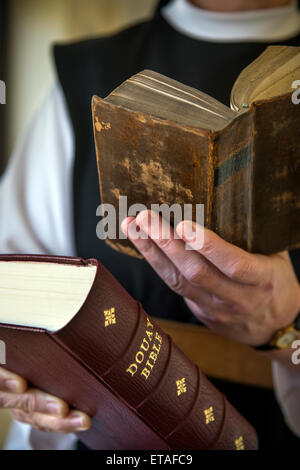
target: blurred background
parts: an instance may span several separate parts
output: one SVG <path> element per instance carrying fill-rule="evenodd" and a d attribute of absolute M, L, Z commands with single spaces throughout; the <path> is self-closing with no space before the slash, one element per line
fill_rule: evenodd
<path fill-rule="evenodd" d="M 0 174 L 4 168 L 19 136 L 23 133 L 31 118 L 55 78 L 54 69 L 52 64 L 51 45 L 54 42 L 77 40 L 89 36 L 106 35 L 119 30 L 126 26 L 149 17 L 157 4 L 157 0 L 0 0 L 0 80 L 5 80 L 7 89 L 6 105 L 0 105 Z M 10 424 L 10 415 L 6 412 L 0 410 L 0 449 L 2 448 L 5 437 Z"/>
<path fill-rule="evenodd" d="M 6 106 L 0 105 L 0 172 L 3 168 L 19 136 L 23 132 L 32 116 L 54 79 L 54 71 L 51 54 L 51 46 L 52 42 L 70 41 L 92 36 L 109 34 L 140 20 L 146 19 L 151 15 L 158 0 L 0 0 L 0 80 L 5 80 L 7 88 Z"/>

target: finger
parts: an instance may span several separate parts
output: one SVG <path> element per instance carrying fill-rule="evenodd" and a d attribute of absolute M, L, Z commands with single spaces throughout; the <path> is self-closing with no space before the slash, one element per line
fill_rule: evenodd
<path fill-rule="evenodd" d="M 57 417 L 41 413 L 36 412 L 32 413 L 27 413 L 22 410 L 14 409 L 12 412 L 13 417 L 17 420 L 23 423 L 29 424 L 34 427 L 42 431 L 47 432 L 70 433 L 76 432 L 85 431 L 89 429 L 91 425 L 91 418 L 86 414 L 82 412 L 76 410 L 70 412 L 68 416 L 64 417 Z"/>
<path fill-rule="evenodd" d="M 58 398 L 51 395 L 45 393 L 39 390 L 29 389 L 27 392 L 19 394 L 14 393 L 10 393 L 4 392 L 0 393 L 0 408 L 13 409 L 17 408 L 18 409 L 28 413 L 37 412 L 44 413 L 48 413 L 52 415 L 62 417 L 67 416 L 69 409 L 68 404 L 62 400 Z"/>
<path fill-rule="evenodd" d="M 122 224 L 122 229 L 124 232 L 153 268 L 170 288 L 180 295 L 185 296 L 203 302 L 208 302 L 208 295 L 199 288 L 196 289 L 188 282 L 180 271 L 158 246 L 149 238 L 136 238 L 136 233 L 138 233 L 138 227 L 134 218 L 126 218 Z"/>
<path fill-rule="evenodd" d="M 188 287 L 187 282 L 180 274 L 177 269 L 171 261 L 150 238 L 143 237 L 138 225 L 136 223 L 136 219 L 128 218 L 122 222 L 122 229 L 124 232 L 161 278 L 174 290 L 183 295 Z M 136 237 L 139 232 L 140 238 Z"/>
<path fill-rule="evenodd" d="M 221 297 L 225 299 L 230 299 L 234 296 L 240 295 L 240 291 L 239 286 L 221 272 L 209 261 L 200 254 L 192 250 L 186 250 L 185 242 L 181 239 L 174 239 L 174 229 L 163 219 L 156 212 L 146 211 L 142 211 L 136 218 L 136 222 L 142 231 L 147 231 L 147 233 L 155 243 L 165 254 L 172 262 L 189 283 L 210 293 Z M 169 233 L 169 237 L 164 236 Z"/>
<path fill-rule="evenodd" d="M 176 232 L 182 239 L 219 269 L 224 274 L 234 281 L 246 284 L 251 284 L 256 285 L 263 281 L 266 277 L 267 257 L 249 253 L 234 245 L 227 242 L 209 229 L 204 229 L 204 241 L 203 246 L 199 248 L 198 238 L 202 238 L 203 232 L 203 227 L 191 221 L 183 221 L 178 224 L 176 228 Z M 199 237 L 197 235 L 199 232 Z"/>
<path fill-rule="evenodd" d="M 22 393 L 26 391 L 27 389 L 27 383 L 25 379 L 1 367 L 0 368 L 0 391 L 5 391 L 15 393 Z"/>

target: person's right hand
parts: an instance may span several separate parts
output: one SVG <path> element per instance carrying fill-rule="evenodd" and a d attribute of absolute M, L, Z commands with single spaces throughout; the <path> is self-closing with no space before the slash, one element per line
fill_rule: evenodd
<path fill-rule="evenodd" d="M 26 380 L 19 376 L 0 367 L 0 408 L 9 409 L 15 419 L 21 422 L 29 424 L 39 430 L 43 431 L 63 433 L 70 433 L 88 430 L 91 425 L 91 418 L 86 414 L 77 410 L 70 410 L 68 404 L 62 400 L 39 390 L 28 388 Z"/>

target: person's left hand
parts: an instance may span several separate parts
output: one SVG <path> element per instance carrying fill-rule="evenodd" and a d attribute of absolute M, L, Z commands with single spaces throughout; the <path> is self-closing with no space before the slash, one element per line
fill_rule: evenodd
<path fill-rule="evenodd" d="M 266 256 L 249 253 L 225 241 L 213 232 L 190 222 L 186 221 L 177 225 L 176 230 L 180 238 L 174 238 L 174 230 L 170 228 L 170 239 L 163 239 L 162 230 L 166 223 L 156 212 L 143 211 L 135 218 L 129 217 L 122 222 L 122 229 L 140 252 L 169 287 L 184 297 L 189 307 L 199 320 L 215 331 L 234 340 L 255 346 L 266 343 L 277 330 L 290 324 L 295 318 L 300 307 L 300 289 L 287 252 Z M 204 229 L 204 245 L 199 249 L 199 232 Z M 137 237 L 138 230 L 142 234 L 146 234 L 148 239 Z M 185 250 L 186 242 L 194 250 Z"/>

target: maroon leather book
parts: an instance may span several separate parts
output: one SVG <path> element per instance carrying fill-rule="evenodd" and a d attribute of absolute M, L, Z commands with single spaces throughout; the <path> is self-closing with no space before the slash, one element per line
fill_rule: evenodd
<path fill-rule="evenodd" d="M 3 317 L 8 301 L 0 300 L 0 339 L 6 343 L 6 368 L 24 376 L 31 384 L 65 400 L 73 407 L 84 411 L 93 417 L 91 430 L 79 434 L 80 440 L 93 449 L 129 449 L 173 449 L 184 450 L 207 449 L 258 449 L 257 437 L 253 428 L 172 341 L 143 310 L 142 306 L 127 293 L 101 263 L 96 260 L 35 256 L 0 256 L 0 282 L 12 278 L 2 276 L 13 266 L 22 267 L 28 261 L 37 274 L 41 266 L 50 272 L 53 263 L 83 269 L 94 266 L 94 272 L 88 293 L 82 305 L 67 324 L 55 331 L 40 327 L 24 324 L 8 324 L 7 318 L 3 324 Z M 25 291 L 30 298 L 32 294 L 29 288 Z M 23 293 L 22 306 L 27 301 Z M 56 313 L 60 302 L 56 300 Z M 31 303 L 39 303 L 33 297 Z M 18 282 L 22 276 L 20 271 Z M 65 282 L 59 280 L 61 286 Z"/>

